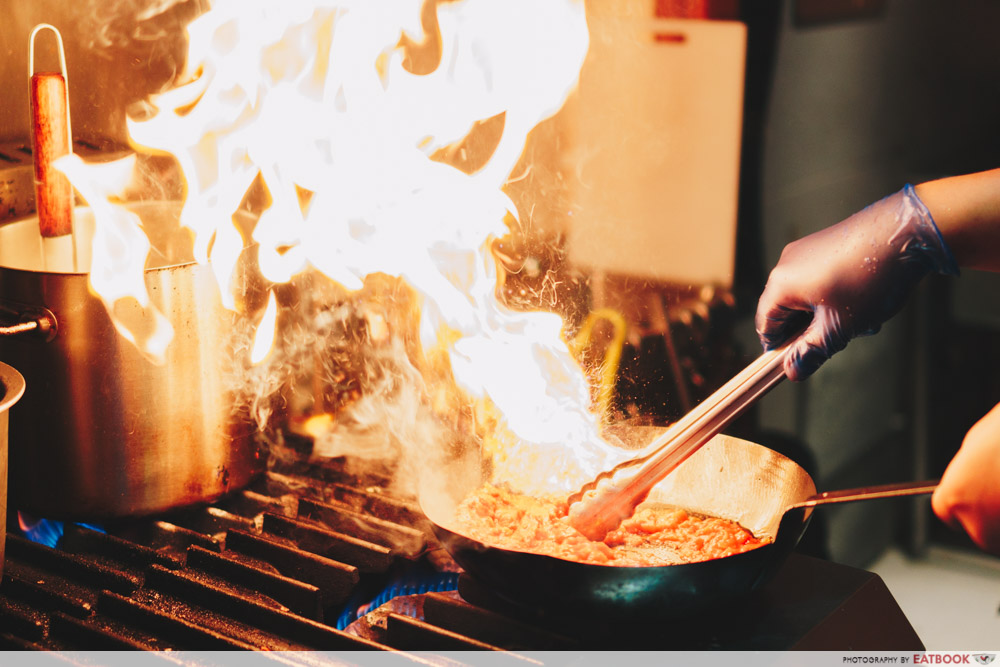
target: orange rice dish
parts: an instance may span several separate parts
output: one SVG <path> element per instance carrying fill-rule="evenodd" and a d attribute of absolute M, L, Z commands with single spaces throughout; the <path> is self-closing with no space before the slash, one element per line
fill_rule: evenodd
<path fill-rule="evenodd" d="M 758 538 L 737 523 L 729 520 L 690 513 L 678 508 L 652 503 L 639 504 L 635 513 L 601 541 L 592 541 L 572 527 L 567 519 L 568 505 L 564 497 L 537 498 L 514 493 L 487 483 L 462 501 L 456 512 L 454 526 L 457 532 L 480 542 L 499 548 L 540 554 L 583 563 L 617 566 L 658 566 L 705 561 L 745 552 L 770 543 L 769 538 Z"/>

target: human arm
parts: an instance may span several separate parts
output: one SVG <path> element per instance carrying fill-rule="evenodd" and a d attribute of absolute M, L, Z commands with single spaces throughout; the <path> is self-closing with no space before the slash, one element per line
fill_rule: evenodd
<path fill-rule="evenodd" d="M 932 508 L 940 519 L 954 528 L 963 528 L 978 546 L 986 551 L 1000 556 L 1000 473 L 1000 405 L 997 405 L 969 430 L 958 452 L 949 464 L 932 498 Z"/>
<path fill-rule="evenodd" d="M 963 268 L 1000 272 L 1000 168 L 987 171 L 930 181 L 916 186 L 915 191 L 928 208 L 944 239 L 959 265 Z"/>
<path fill-rule="evenodd" d="M 759 302 L 756 325 L 765 347 L 775 347 L 798 331 L 796 317 L 812 317 L 809 328 L 795 344 L 799 350 L 786 358 L 786 373 L 793 379 L 804 379 L 855 336 L 873 333 L 901 307 L 912 288 L 929 272 L 954 273 L 959 265 L 965 268 L 1000 271 L 1000 169 L 922 183 L 908 193 L 905 189 L 869 207 L 842 222 L 788 245 L 773 272 Z M 948 467 L 932 500 L 935 514 L 955 528 L 963 528 L 981 548 L 1000 555 L 1000 423 L 1000 405 L 969 430 L 961 448 Z"/>
<path fill-rule="evenodd" d="M 1000 169 L 922 183 L 915 188 L 908 187 L 868 207 L 841 222 L 787 245 L 771 274 L 759 302 L 755 325 L 765 349 L 774 348 L 796 335 L 808 320 L 808 327 L 793 346 L 785 362 L 786 373 L 792 380 L 803 380 L 855 337 L 876 333 L 884 322 L 899 310 L 916 284 L 929 272 L 956 274 L 959 265 L 969 268 L 1000 270 Z"/>

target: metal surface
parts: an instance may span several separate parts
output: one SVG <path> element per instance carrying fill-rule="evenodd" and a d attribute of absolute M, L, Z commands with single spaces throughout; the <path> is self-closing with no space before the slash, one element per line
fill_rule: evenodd
<path fill-rule="evenodd" d="M 23 376 L 15 369 L 0 362 L 0 388 L 3 392 L 0 398 L 0 578 L 2 578 L 5 552 L 8 463 L 8 453 L 9 441 L 8 436 L 9 414 L 11 407 L 23 396 L 25 389 L 25 382 Z"/>
<path fill-rule="evenodd" d="M 223 308 L 210 266 L 169 262 L 190 239 L 176 224 L 176 207 L 153 203 L 136 209 L 161 256 L 161 268 L 147 268 L 144 278 L 151 298 L 173 326 L 175 332 L 162 365 L 151 362 L 117 332 L 102 302 L 90 292 L 88 277 L 85 273 L 42 271 L 36 219 L 29 219 L 0 226 L 0 299 L 7 309 L 20 308 L 31 314 L 47 308 L 58 323 L 57 335 L 49 342 L 31 337 L 0 338 L 0 359 L 18 366 L 31 387 L 11 424 L 10 499 L 16 509 L 46 518 L 101 518 L 146 514 L 213 498 L 244 485 L 264 467 L 254 439 L 254 427 L 235 405 L 231 378 L 249 352 L 231 344 L 237 314 Z M 253 249 L 246 251 L 234 275 L 250 303 L 264 288 L 249 267 Z M 77 213 L 77 227 L 86 227 L 88 216 Z M 87 233 L 74 234 L 86 242 Z"/>
<path fill-rule="evenodd" d="M 434 525 L 437 537 L 458 563 L 497 596 L 515 604 L 536 609 L 573 609 L 580 615 L 607 613 L 636 616 L 648 613 L 679 617 L 732 603 L 769 580 L 795 546 L 807 526 L 812 511 L 809 505 L 824 504 L 810 476 L 793 461 L 763 446 L 719 434 L 650 491 L 650 500 L 736 521 L 756 535 L 772 537 L 773 543 L 741 554 L 703 562 L 659 567 L 619 567 L 578 563 L 542 555 L 497 548 L 475 541 L 449 529 L 458 502 L 480 482 L 472 475 L 452 477 L 449 487 L 428 485 L 421 491 L 421 505 Z M 934 487 L 922 483 L 921 489 L 910 488 L 909 493 L 927 492 Z M 648 437 L 654 429 L 642 429 Z"/>

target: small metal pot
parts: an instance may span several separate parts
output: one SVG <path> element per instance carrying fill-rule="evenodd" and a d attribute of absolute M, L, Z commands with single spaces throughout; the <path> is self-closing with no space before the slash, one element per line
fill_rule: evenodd
<path fill-rule="evenodd" d="M 13 368 L 5 364 L 0 363 L 0 421 L 0 580 L 2 580 L 4 557 L 5 553 L 8 463 L 8 435 L 9 413 L 10 409 L 22 396 L 25 390 L 25 382 L 23 376 Z"/>
<path fill-rule="evenodd" d="M 190 237 L 177 224 L 177 205 L 145 204 L 136 209 L 161 261 L 144 272 L 149 296 L 175 329 L 162 365 L 149 360 L 118 333 L 102 301 L 91 293 L 87 272 L 44 270 L 37 219 L 20 220 L 0 227 L 0 313 L 14 320 L 3 330 L 21 335 L 0 337 L 0 360 L 19 366 L 30 388 L 11 423 L 10 506 L 38 517 L 65 519 L 103 519 L 148 514 L 198 502 L 207 502 L 246 484 L 265 467 L 250 418 L 236 405 L 232 377 L 250 351 L 231 343 L 237 315 L 223 307 L 211 268 L 191 262 L 172 263 L 177 244 L 190 246 Z M 234 275 L 249 302 L 265 298 L 266 287 L 251 269 L 253 248 L 245 252 Z M 78 210 L 76 220 L 78 254 L 83 252 L 94 222 L 87 210 Z"/>

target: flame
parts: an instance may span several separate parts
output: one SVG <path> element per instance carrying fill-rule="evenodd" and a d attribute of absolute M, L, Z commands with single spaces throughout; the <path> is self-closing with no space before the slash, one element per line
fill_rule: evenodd
<path fill-rule="evenodd" d="M 267 356 L 271 349 L 275 337 L 277 320 L 277 303 L 275 295 L 271 290 L 265 311 L 255 333 L 250 362 L 255 365 L 263 361 Z"/>
<path fill-rule="evenodd" d="M 312 415 L 301 424 L 301 432 L 316 439 L 320 438 L 324 433 L 328 431 L 333 421 L 333 416 L 325 413 L 324 414 Z"/>
<path fill-rule="evenodd" d="M 65 522 L 43 518 L 37 519 L 19 511 L 16 514 L 19 528 L 24 537 L 31 541 L 56 549 L 65 532 Z M 78 523 L 74 525 L 105 534 L 105 529 L 97 525 L 84 523 Z"/>
<path fill-rule="evenodd" d="M 591 413 L 589 385 L 562 337 L 563 322 L 553 314 L 514 312 L 496 301 L 497 269 L 489 247 L 508 232 L 505 216 L 517 217 L 517 209 L 502 189 L 523 150 L 528 131 L 558 110 L 574 85 L 589 44 L 583 0 L 462 0 L 303 0 L 276 4 L 268 0 L 220 0 L 188 26 L 189 54 L 179 85 L 152 98 L 149 117 L 128 122 L 135 145 L 176 156 L 187 183 L 181 223 L 195 232 L 195 259 L 211 263 L 227 306 L 237 307 L 229 281 L 243 242 L 232 221 L 235 212 L 255 198 L 265 203 L 253 232 L 262 274 L 273 283 L 285 283 L 310 266 L 350 290 L 361 289 L 367 275 L 382 273 L 404 279 L 421 296 L 420 334 L 425 351 L 447 355 L 455 379 L 505 435 L 499 439 L 551 446 L 548 450 L 593 470 L 608 453 L 599 436 L 599 416 Z M 135 279 L 138 264 L 117 265 L 110 259 L 113 231 L 129 243 L 128 253 L 145 257 L 135 223 L 115 204 L 112 189 L 74 162 L 66 173 L 104 220 L 99 226 L 110 265 Z M 481 166 L 466 171 L 446 163 L 440 155 L 465 140 L 479 123 L 501 119 L 504 130 Z M 148 309 L 138 293 L 99 273 L 92 286 L 112 304 L 126 294 Z M 255 363 L 266 356 L 275 315 L 273 292 L 251 356 Z"/>
<path fill-rule="evenodd" d="M 56 162 L 55 166 L 64 172 L 93 210 L 95 225 L 91 259 L 90 286 L 103 300 L 119 333 L 155 362 L 162 362 L 174 332 L 171 324 L 150 300 L 145 281 L 145 264 L 151 245 L 138 216 L 126 207 L 110 203 L 132 181 L 136 161 L 134 156 L 104 164 L 86 164 L 76 154 L 68 154 Z"/>

